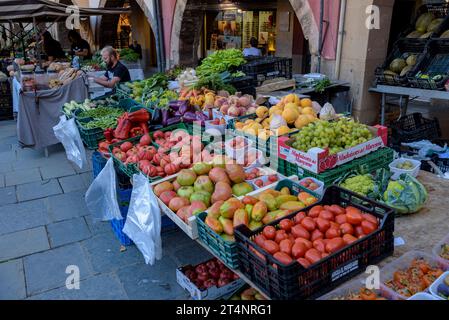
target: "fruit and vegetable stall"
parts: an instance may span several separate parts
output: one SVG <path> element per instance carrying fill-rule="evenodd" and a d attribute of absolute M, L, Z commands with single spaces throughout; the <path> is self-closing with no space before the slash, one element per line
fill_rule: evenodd
<path fill-rule="evenodd" d="M 235 90 L 225 77 L 240 76 L 238 66 L 244 62 L 234 57 L 239 53 L 232 51 L 221 56 L 208 59 L 197 69 L 177 69 L 165 74 L 156 74 L 145 80 L 122 84 L 115 94 L 92 100 L 66 103 L 60 111 L 69 119 L 74 119 L 84 144 L 94 151 L 92 158 L 94 176 L 104 178 L 103 170 L 113 169 L 113 184 L 122 220 L 111 219 L 112 229 L 124 247 L 135 243 L 142 252 L 142 243 L 129 228 L 141 204 L 151 204 L 151 214 L 161 217 L 160 230 L 152 224 L 158 233 L 177 228 L 215 257 L 197 265 L 179 266 L 173 273 L 179 284 L 189 292 L 193 299 L 280 300 L 303 299 L 416 299 L 424 295 L 433 299 L 447 299 L 447 283 L 449 232 L 445 202 L 449 183 L 432 173 L 424 171 L 424 164 L 399 150 L 400 139 L 407 136 L 407 128 L 392 130 L 381 125 L 367 126 L 344 114 L 337 114 L 330 104 L 322 107 L 315 101 L 293 94 L 267 101 Z M 362 275 L 371 264 L 381 268 L 380 288 L 369 290 L 364 285 Z M 409 134 L 417 138 L 415 127 Z"/>

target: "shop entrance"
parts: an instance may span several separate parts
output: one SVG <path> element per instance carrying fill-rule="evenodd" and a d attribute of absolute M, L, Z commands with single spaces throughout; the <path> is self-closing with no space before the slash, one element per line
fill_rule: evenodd
<path fill-rule="evenodd" d="M 128 48 L 135 39 L 142 48 L 142 58 L 141 62 L 143 70 L 148 70 L 157 66 L 156 47 L 156 43 L 153 31 L 147 17 L 138 2 L 134 0 L 107 0 L 104 7 L 131 7 L 132 14 L 127 14 L 106 16 L 102 18 L 99 31 L 99 38 L 100 48 L 110 45 L 118 49 Z"/>

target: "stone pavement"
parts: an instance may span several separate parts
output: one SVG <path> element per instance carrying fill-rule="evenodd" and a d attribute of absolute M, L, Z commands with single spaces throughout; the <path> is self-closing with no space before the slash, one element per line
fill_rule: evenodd
<path fill-rule="evenodd" d="M 175 270 L 178 266 L 202 262 L 211 255 L 178 229 L 162 233 L 163 251 L 163 259 L 152 266 L 146 265 L 142 256 L 135 246 L 127 247 L 126 251 L 120 252 L 120 243 L 114 234 L 108 221 L 94 224 L 85 204 L 84 195 L 92 180 L 90 157 L 92 153 L 88 151 L 89 165 L 81 170 L 66 159 L 65 151 L 61 145 L 49 147 L 49 158 L 45 157 L 43 151 L 19 148 L 17 141 L 15 121 L 0 121 L 0 299 L 188 299 L 189 295 L 177 284 Z M 66 288 L 66 280 L 70 273 L 66 273 L 66 268 L 71 265 L 76 265 L 79 269 L 80 281 L 78 290 L 70 290 Z"/>

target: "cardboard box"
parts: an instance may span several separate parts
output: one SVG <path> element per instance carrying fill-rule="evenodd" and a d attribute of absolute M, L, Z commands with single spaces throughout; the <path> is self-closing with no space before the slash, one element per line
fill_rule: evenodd
<path fill-rule="evenodd" d="M 202 291 L 193 284 L 184 273 L 185 268 L 189 266 L 185 266 L 177 269 L 176 272 L 177 281 L 179 285 L 190 293 L 191 297 L 195 300 L 216 300 L 222 298 L 227 299 L 231 296 L 238 290 L 246 284 L 242 279 L 238 279 L 231 282 L 225 286 L 221 287 L 216 287 L 216 286 L 206 289 Z"/>
<path fill-rule="evenodd" d="M 373 127 L 369 127 L 369 129 L 373 134 L 374 138 L 366 142 L 339 152 L 331 156 L 328 149 L 314 148 L 311 149 L 307 152 L 303 152 L 292 147 L 291 146 L 292 140 L 290 137 L 286 136 L 279 137 L 278 142 L 279 143 L 278 150 L 279 158 L 283 159 L 311 172 L 319 174 L 326 170 L 331 169 L 349 162 L 355 159 L 366 155 L 386 146 L 388 133 L 387 128 L 383 126 L 378 125 Z"/>

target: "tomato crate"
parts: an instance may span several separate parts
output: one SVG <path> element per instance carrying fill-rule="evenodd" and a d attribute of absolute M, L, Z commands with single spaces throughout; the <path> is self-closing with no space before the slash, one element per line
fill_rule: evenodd
<path fill-rule="evenodd" d="M 133 164 L 128 164 L 126 165 L 115 156 L 112 151 L 113 151 L 114 147 L 118 147 L 125 142 L 131 142 L 133 145 L 140 140 L 141 136 L 137 136 L 139 137 L 135 137 L 125 140 L 121 141 L 117 143 L 111 144 L 108 149 L 113 159 L 116 172 L 120 172 L 120 171 L 127 176 L 127 177 L 132 178 L 133 175 L 138 172 L 137 167 L 137 165 Z"/>
<path fill-rule="evenodd" d="M 313 299 L 326 293 L 358 274 L 366 270 L 367 266 L 377 263 L 386 257 L 392 255 L 394 248 L 394 210 L 386 206 L 354 193 L 336 186 L 331 186 L 326 191 L 321 201 L 312 206 L 337 204 L 343 207 L 352 206 L 364 212 L 369 213 L 376 217 L 379 223 L 379 229 L 360 239 L 306 268 L 299 264 L 296 260 L 288 265 L 281 263 L 254 242 L 254 238 L 263 231 L 263 227 L 253 232 L 243 225 L 235 227 L 235 236 L 239 251 L 240 271 L 249 279 L 266 295 L 272 299 L 283 300 Z M 268 224 L 276 228 L 279 221 Z M 286 219 L 293 219 L 296 213 L 286 217 Z"/>
<path fill-rule="evenodd" d="M 441 132 L 439 123 L 437 118 L 431 119 L 424 118 L 421 113 L 412 113 L 414 114 L 407 115 L 395 122 L 391 123 L 391 137 L 390 141 L 391 145 L 396 148 L 400 147 L 401 143 L 404 143 L 422 140 L 432 140 L 437 139 L 441 137 Z"/>
<path fill-rule="evenodd" d="M 388 166 L 394 159 L 394 151 L 389 148 L 382 148 L 361 158 L 358 158 L 348 163 L 330 170 L 326 170 L 325 172 L 318 174 L 304 169 L 295 164 L 279 158 L 279 168 L 285 176 L 297 175 L 300 179 L 308 177 L 314 178 L 325 183 L 325 187 L 332 185 L 333 182 L 348 172 L 356 170 L 362 174 L 373 172 L 381 168 L 388 168 Z"/>
<path fill-rule="evenodd" d="M 417 43 L 413 42 L 411 39 L 405 38 L 407 39 L 401 39 L 396 42 L 392 51 L 387 58 L 384 63 L 381 67 L 376 68 L 375 73 L 377 84 L 382 84 L 396 86 L 409 86 L 408 78 L 408 74 L 413 72 L 416 67 L 414 65 L 407 73 L 403 75 L 393 75 L 385 74 L 384 72 L 389 69 L 390 64 L 394 59 L 401 58 L 405 60 L 410 56 L 415 55 L 417 63 L 424 57 L 424 49 L 426 43 L 421 41 Z"/>
<path fill-rule="evenodd" d="M 237 244 L 233 242 L 226 241 L 216 233 L 204 222 L 208 213 L 202 211 L 197 217 L 198 236 L 201 242 L 202 242 L 212 250 L 229 268 L 233 269 L 237 269 L 239 265 L 238 258 L 238 251 Z"/>

